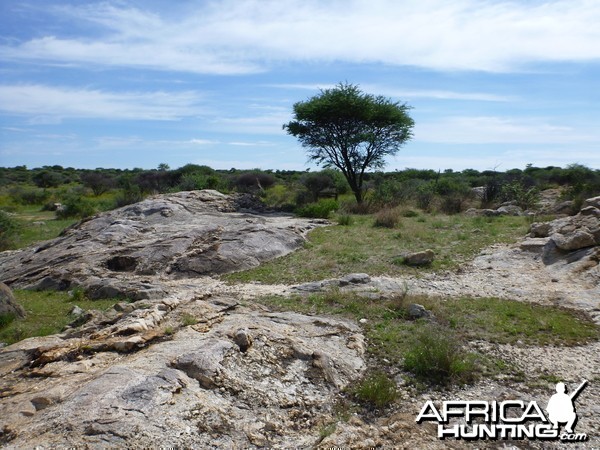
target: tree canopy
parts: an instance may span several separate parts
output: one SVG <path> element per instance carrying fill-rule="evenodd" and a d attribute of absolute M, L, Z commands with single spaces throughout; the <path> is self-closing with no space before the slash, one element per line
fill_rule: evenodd
<path fill-rule="evenodd" d="M 358 203 L 362 203 L 364 175 L 367 169 L 379 169 L 385 166 L 385 156 L 396 154 L 405 142 L 411 138 L 414 122 L 408 114 L 409 106 L 383 97 L 364 93 L 355 84 L 341 83 L 334 88 L 327 89 L 306 101 L 293 104 L 294 119 L 283 126 L 287 133 L 296 137 L 307 150 L 310 159 L 325 167 L 335 167 L 343 173 Z"/>

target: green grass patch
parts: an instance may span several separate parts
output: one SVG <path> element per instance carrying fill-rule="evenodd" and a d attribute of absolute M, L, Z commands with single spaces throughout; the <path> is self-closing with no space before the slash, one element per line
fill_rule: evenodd
<path fill-rule="evenodd" d="M 421 380 L 438 384 L 471 382 L 481 375 L 492 376 L 499 373 L 510 374 L 512 369 L 500 360 L 469 351 L 462 345 L 471 340 L 485 340 L 489 342 L 529 345 L 576 345 L 600 339 L 600 328 L 588 317 L 579 311 L 493 298 L 476 299 L 464 298 L 445 300 L 420 296 L 402 295 L 387 299 L 368 298 L 357 294 L 332 290 L 326 293 L 303 296 L 269 296 L 261 298 L 259 302 L 276 309 L 312 314 L 338 315 L 355 320 L 368 319 L 363 327 L 368 343 L 368 352 L 378 363 L 378 367 L 392 366 L 405 369 Z M 420 303 L 433 312 L 435 319 L 434 325 L 424 320 L 408 320 L 406 308 L 411 303 Z"/>
<path fill-rule="evenodd" d="M 480 359 L 476 353 L 467 351 L 459 343 L 459 339 L 447 330 L 439 327 L 423 326 L 411 342 L 409 347 L 404 355 L 404 368 L 420 379 L 438 384 L 455 383 L 468 383 L 474 381 L 477 375 Z"/>
<path fill-rule="evenodd" d="M 246 282 L 257 281 L 274 284 L 281 283 L 291 284 L 337 277 L 350 273 L 365 272 L 375 276 L 380 275 L 398 276 L 413 271 L 453 269 L 470 259 L 485 247 L 497 242 L 514 242 L 517 238 L 525 235 L 529 225 L 526 217 L 505 216 L 492 218 L 468 217 L 460 215 L 416 216 L 401 217 L 402 230 L 379 227 L 373 227 L 374 217 L 355 215 L 351 227 L 338 225 L 319 228 L 312 231 L 304 248 L 250 270 L 223 276 L 227 280 L 233 282 Z M 394 263 L 400 253 L 420 251 L 432 248 L 437 256 L 431 267 L 417 269 L 400 266 Z"/>
<path fill-rule="evenodd" d="M 428 307 L 439 317 L 447 321 L 448 325 L 462 334 L 471 338 L 490 340 L 494 342 L 514 344 L 520 342 L 526 345 L 576 345 L 600 339 L 600 328 L 583 312 L 569 309 L 494 298 L 475 299 L 471 298 L 459 298 L 436 302 L 426 302 Z"/>
<path fill-rule="evenodd" d="M 54 212 L 48 211 L 40 211 L 39 206 L 27 206 L 20 208 L 18 212 L 12 214 L 12 218 L 18 226 L 16 232 L 12 233 L 10 242 L 6 249 L 17 249 L 26 247 L 40 242 L 58 237 L 63 230 L 78 221 L 74 219 L 56 219 Z"/>
<path fill-rule="evenodd" d="M 356 398 L 362 403 L 370 407 L 382 408 L 389 405 L 394 402 L 397 397 L 397 387 L 395 381 L 389 377 L 385 372 L 376 372 L 369 375 L 360 382 L 352 391 Z"/>
<path fill-rule="evenodd" d="M 6 324 L 0 326 L 0 341 L 10 344 L 29 337 L 42 336 L 58 333 L 68 324 L 76 318 L 69 314 L 75 304 L 85 310 L 93 309 L 100 310 L 106 310 L 116 303 L 116 299 L 90 300 L 83 298 L 74 299 L 66 291 L 41 291 L 15 290 L 14 294 L 17 301 L 25 310 L 27 315 L 25 319 L 15 319 Z"/>

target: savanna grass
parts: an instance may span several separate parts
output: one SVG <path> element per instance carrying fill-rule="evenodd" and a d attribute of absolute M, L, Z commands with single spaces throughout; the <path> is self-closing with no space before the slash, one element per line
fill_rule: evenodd
<path fill-rule="evenodd" d="M 489 218 L 473 218 L 460 215 L 450 216 L 428 216 L 422 215 L 402 217 L 402 230 L 382 227 L 373 227 L 373 217 L 355 215 L 352 227 L 339 225 L 317 228 L 310 233 L 304 248 L 250 270 L 224 276 L 226 280 L 233 282 L 246 282 L 257 281 L 274 284 L 282 283 L 291 284 L 337 277 L 350 273 L 368 273 L 375 276 L 380 275 L 396 276 L 417 271 L 452 269 L 476 255 L 482 249 L 497 242 L 511 242 L 526 234 L 528 227 L 527 218 L 509 216 Z M 430 267 L 417 269 L 400 266 L 394 263 L 398 256 L 405 252 L 421 251 L 429 248 L 434 249 L 437 257 Z"/>

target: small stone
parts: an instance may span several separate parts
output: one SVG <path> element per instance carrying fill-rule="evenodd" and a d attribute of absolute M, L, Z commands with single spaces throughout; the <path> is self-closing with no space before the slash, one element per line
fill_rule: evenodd
<path fill-rule="evenodd" d="M 54 403 L 55 403 L 53 399 L 49 397 L 41 396 L 39 396 L 32 399 L 31 402 L 34 407 L 36 411 L 39 411 L 46 408 Z"/>
<path fill-rule="evenodd" d="M 431 312 L 426 309 L 423 305 L 417 304 L 410 304 L 407 310 L 408 314 L 411 319 L 427 318 L 431 317 Z"/>
<path fill-rule="evenodd" d="M 234 341 L 239 347 L 241 352 L 244 353 L 252 346 L 253 341 L 249 331 L 247 328 L 243 328 L 236 331 L 234 335 Z"/>
<path fill-rule="evenodd" d="M 412 253 L 404 254 L 403 259 L 404 263 L 411 266 L 424 266 L 429 265 L 434 261 L 435 253 L 430 249 L 426 249 L 428 250 Z"/>
<path fill-rule="evenodd" d="M 369 321 L 365 318 L 363 318 L 358 321 L 360 322 L 358 323 L 365 324 Z"/>
<path fill-rule="evenodd" d="M 370 282 L 372 278 L 368 274 L 362 273 L 354 273 L 348 275 L 344 277 L 339 280 L 339 285 L 344 286 L 350 284 L 366 284 Z"/>
<path fill-rule="evenodd" d="M 70 312 L 71 315 L 76 316 L 80 316 L 84 314 L 85 312 L 83 309 L 76 305 L 74 305 Z"/>

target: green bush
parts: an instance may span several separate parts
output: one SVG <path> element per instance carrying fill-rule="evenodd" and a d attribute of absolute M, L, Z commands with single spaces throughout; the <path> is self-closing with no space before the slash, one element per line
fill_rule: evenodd
<path fill-rule="evenodd" d="M 115 200 L 117 207 L 121 207 L 139 202 L 143 200 L 144 196 L 139 187 L 135 185 L 129 185 L 118 195 L 117 195 Z"/>
<path fill-rule="evenodd" d="M 421 209 L 425 211 L 429 211 L 435 196 L 434 190 L 431 184 L 424 184 L 419 186 L 415 194 L 417 206 Z"/>
<path fill-rule="evenodd" d="M 0 209 L 0 251 L 8 250 L 12 246 L 15 237 L 19 228 L 19 224 L 17 220 L 13 218 L 10 214 Z"/>
<path fill-rule="evenodd" d="M 50 197 L 50 193 L 45 189 L 21 186 L 14 186 L 10 188 L 9 193 L 12 200 L 16 203 L 22 205 L 33 205 L 42 204 L 46 202 Z"/>
<path fill-rule="evenodd" d="M 61 219 L 74 217 L 75 218 L 86 218 L 96 213 L 96 209 L 92 201 L 80 195 L 74 193 L 68 195 L 62 204 L 62 208 L 56 211 L 57 218 Z"/>
<path fill-rule="evenodd" d="M 524 209 L 529 209 L 535 206 L 539 199 L 539 190 L 534 187 L 528 188 L 521 182 L 516 181 L 503 186 L 501 192 L 501 197 L 503 201 L 514 201 L 520 207 Z"/>
<path fill-rule="evenodd" d="M 339 209 L 339 205 L 338 202 L 332 199 L 322 199 L 315 203 L 311 203 L 302 207 L 297 210 L 297 214 L 302 217 L 319 218 L 328 218 L 331 213 Z"/>
<path fill-rule="evenodd" d="M 282 184 L 276 184 L 267 190 L 265 195 L 263 198 L 264 202 L 270 207 L 286 211 L 293 211 L 295 206 L 294 206 L 296 194 L 292 187 Z"/>
<path fill-rule="evenodd" d="M 358 400 L 372 407 L 382 408 L 394 402 L 397 397 L 397 387 L 395 381 L 382 372 L 376 372 L 363 379 L 354 390 L 354 394 Z"/>
<path fill-rule="evenodd" d="M 475 378 L 475 368 L 474 355 L 466 352 L 461 347 L 456 337 L 448 332 L 444 332 L 439 328 L 425 327 L 415 338 L 410 347 L 404 356 L 404 368 L 412 373 L 418 378 L 436 384 L 447 384 L 453 382 L 470 382 Z"/>

